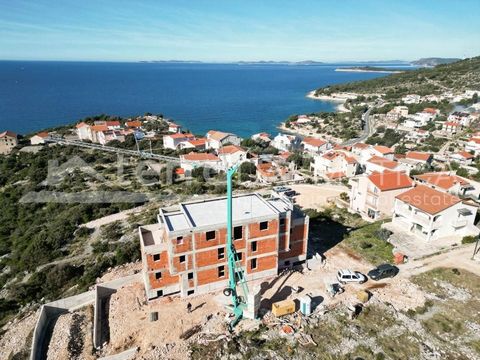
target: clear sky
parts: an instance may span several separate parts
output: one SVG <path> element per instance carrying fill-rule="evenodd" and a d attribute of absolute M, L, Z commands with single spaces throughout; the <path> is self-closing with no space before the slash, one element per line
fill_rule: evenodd
<path fill-rule="evenodd" d="M 125 61 L 174 59 L 212 61 L 261 60 L 314 60 L 318 61 L 416 59 L 422 57 L 468 57 L 480 55 L 480 0 L 341 0 L 337 1 L 309 0 L 144 0 L 0 0 L 0 59 L 57 60 L 102 60 Z"/>

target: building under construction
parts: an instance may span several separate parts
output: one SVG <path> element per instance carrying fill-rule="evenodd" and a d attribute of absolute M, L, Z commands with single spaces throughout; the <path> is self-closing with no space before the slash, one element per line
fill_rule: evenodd
<path fill-rule="evenodd" d="M 226 238 L 227 230 L 227 199 L 223 197 L 200 201 L 182 203 L 174 208 L 163 208 L 159 211 L 157 224 L 139 227 L 145 289 L 148 299 L 179 293 L 183 297 L 224 288 L 228 281 Z M 233 197 L 233 242 L 237 255 L 237 265 L 242 268 L 248 281 L 277 275 L 279 269 L 302 264 L 306 258 L 308 238 L 308 218 L 289 201 L 283 198 L 264 198 L 258 194 L 247 194 Z"/>

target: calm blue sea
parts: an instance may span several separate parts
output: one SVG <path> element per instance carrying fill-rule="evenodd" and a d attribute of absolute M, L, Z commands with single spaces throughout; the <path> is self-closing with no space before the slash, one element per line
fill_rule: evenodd
<path fill-rule="evenodd" d="M 188 64 L 156 63 L 47 62 L 0 61 L 0 130 L 8 129 L 23 134 L 29 133 L 48 127 L 75 122 L 84 117 L 103 113 L 122 116 L 138 115 L 146 112 L 161 113 L 175 120 L 195 133 L 203 133 L 210 129 L 229 131 L 245 136 L 262 131 L 277 133 L 276 126 L 291 114 L 333 110 L 333 104 L 305 98 L 308 91 L 325 85 L 374 78 L 385 74 L 335 72 L 336 65 L 295 66 L 285 65 Z"/>

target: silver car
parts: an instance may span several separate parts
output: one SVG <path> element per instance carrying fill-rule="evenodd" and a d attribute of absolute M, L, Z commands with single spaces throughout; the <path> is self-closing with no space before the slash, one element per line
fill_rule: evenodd
<path fill-rule="evenodd" d="M 367 280 L 366 276 L 359 272 L 346 269 L 342 269 L 337 272 L 337 279 L 341 284 L 350 283 L 358 283 L 362 284 L 363 283 Z"/>

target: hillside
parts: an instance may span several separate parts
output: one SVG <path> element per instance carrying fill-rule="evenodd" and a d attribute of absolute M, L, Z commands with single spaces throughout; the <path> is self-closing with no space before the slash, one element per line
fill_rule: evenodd
<path fill-rule="evenodd" d="M 414 65 L 425 66 L 435 66 L 443 64 L 447 64 L 455 62 L 462 60 L 458 58 L 446 58 L 433 57 L 429 58 L 422 58 L 418 60 L 410 62 Z"/>
<path fill-rule="evenodd" d="M 399 98 L 407 94 L 415 93 L 420 95 L 437 94 L 445 90 L 458 91 L 462 91 L 466 89 L 480 89 L 480 57 L 474 57 L 449 64 L 439 65 L 433 68 L 424 68 L 364 81 L 354 82 L 344 84 L 332 85 L 317 89 L 314 95 L 328 95 L 338 92 L 351 92 L 365 94 L 385 93 L 389 99 Z"/>

